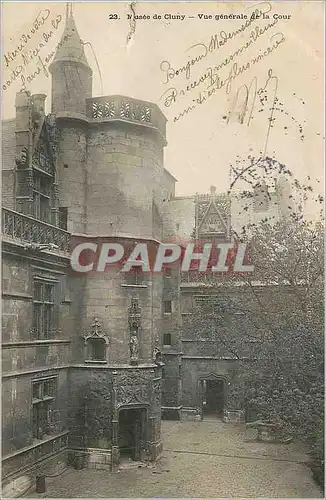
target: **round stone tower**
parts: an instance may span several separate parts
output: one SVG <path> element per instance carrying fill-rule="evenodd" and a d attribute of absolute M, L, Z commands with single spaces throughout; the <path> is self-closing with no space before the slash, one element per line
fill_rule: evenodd
<path fill-rule="evenodd" d="M 86 99 L 92 96 L 92 71 L 88 64 L 84 51 L 84 46 L 79 36 L 72 13 L 71 8 L 67 7 L 67 13 L 65 29 L 53 61 L 49 68 L 52 76 L 52 112 L 56 118 L 58 144 L 57 167 L 59 187 L 59 201 L 62 213 L 66 220 L 66 227 L 69 231 L 81 233 L 85 231 L 86 175 L 86 135 L 87 129 L 86 106 Z"/>
<path fill-rule="evenodd" d="M 162 223 L 160 219 L 164 170 L 163 165 L 163 149 L 165 145 L 165 117 L 156 104 L 124 96 L 115 95 L 105 97 L 88 99 L 88 116 L 90 123 L 88 142 L 87 177 L 87 233 L 95 235 L 125 236 L 149 238 L 161 238 L 159 228 Z"/>
<path fill-rule="evenodd" d="M 131 249 L 139 238 L 151 248 L 157 246 L 162 234 L 162 208 L 165 177 L 163 162 L 166 119 L 156 104 L 119 95 L 92 98 L 92 72 L 85 57 L 84 46 L 79 35 L 69 6 L 65 29 L 50 70 L 52 75 L 52 108 L 58 130 L 57 165 L 60 207 L 67 216 L 67 230 L 74 234 L 77 245 L 78 234 L 88 241 L 100 244 L 113 241 Z M 160 434 L 161 404 L 161 365 L 159 360 L 162 314 L 162 277 L 144 273 L 128 274 L 111 267 L 104 272 L 70 275 L 69 282 L 72 299 L 70 311 L 77 325 L 71 332 L 71 378 L 73 389 L 69 411 L 71 423 L 69 441 L 76 454 L 85 464 L 109 467 L 115 470 L 125 449 L 132 450 L 131 458 L 135 460 L 156 459 L 162 449 Z M 79 420 L 81 411 L 89 423 L 85 432 L 85 419 Z M 90 405 L 84 409 L 85 396 Z M 100 430 L 93 424 L 99 419 Z M 99 455 L 94 449 L 102 450 Z"/>

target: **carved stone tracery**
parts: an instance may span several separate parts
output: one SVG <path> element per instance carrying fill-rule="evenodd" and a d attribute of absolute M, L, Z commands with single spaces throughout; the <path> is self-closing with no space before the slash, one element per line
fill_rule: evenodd
<path fill-rule="evenodd" d="M 102 339 L 108 342 L 108 337 L 102 330 L 102 325 L 97 317 L 94 317 L 93 321 L 90 328 L 90 330 L 84 337 L 86 343 L 88 339 L 93 338 L 97 338 Z"/>
<path fill-rule="evenodd" d="M 155 401 L 157 407 L 160 407 L 161 405 L 161 382 L 162 381 L 158 380 L 153 383 L 153 393 Z"/>
<path fill-rule="evenodd" d="M 210 234 L 227 233 L 229 224 L 230 214 L 230 200 L 225 194 L 215 194 L 215 188 L 211 187 L 211 195 L 198 195 L 196 199 L 196 229 L 195 233 L 199 236 L 202 234 Z"/>
<path fill-rule="evenodd" d="M 149 404 L 149 379 L 145 376 L 143 372 L 139 370 L 129 370 L 126 372 L 120 373 L 117 377 L 116 404 L 117 408 L 124 405 L 133 404 Z"/>

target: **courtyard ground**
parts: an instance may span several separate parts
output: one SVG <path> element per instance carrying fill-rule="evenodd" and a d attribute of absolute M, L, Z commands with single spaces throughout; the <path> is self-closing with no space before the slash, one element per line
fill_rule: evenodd
<path fill-rule="evenodd" d="M 310 471 L 304 462 L 308 459 L 295 444 L 285 445 L 254 442 L 255 431 L 216 420 L 210 420 L 201 422 L 162 422 L 162 434 L 164 451 L 162 459 L 154 465 L 138 467 L 136 463 L 124 464 L 118 473 L 109 473 L 103 470 L 75 470 L 70 468 L 60 476 L 46 479 L 47 494 L 37 495 L 31 489 L 27 496 L 32 497 L 66 498 L 83 497 L 129 498 L 133 497 L 152 498 L 182 497 L 213 498 L 238 497 L 255 498 L 323 498 L 322 492 L 314 482 Z"/>

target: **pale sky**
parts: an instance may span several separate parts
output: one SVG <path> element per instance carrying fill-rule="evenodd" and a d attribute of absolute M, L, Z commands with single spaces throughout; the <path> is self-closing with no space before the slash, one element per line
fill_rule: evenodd
<path fill-rule="evenodd" d="M 93 96 L 120 94 L 157 103 L 168 119 L 165 155 L 165 166 L 177 179 L 177 196 L 209 192 L 210 185 L 216 185 L 219 192 L 228 189 L 229 164 L 235 162 L 238 154 L 242 160 L 251 154 L 257 157 L 264 146 L 269 116 L 268 106 L 261 112 L 258 97 L 249 126 L 225 119 L 229 112 L 237 90 L 243 84 L 249 85 L 256 76 L 258 89 L 264 87 L 270 70 L 278 79 L 279 109 L 275 112 L 266 152 L 288 166 L 296 177 L 303 180 L 307 174 L 313 179 L 314 186 L 321 190 L 315 179 L 323 180 L 324 128 L 324 3 L 311 1 L 303 2 L 283 2 L 259 3 L 260 8 L 270 16 L 269 20 L 257 20 L 241 33 L 237 33 L 211 53 L 208 49 L 211 36 L 218 34 L 218 40 L 239 29 L 246 20 L 232 19 L 215 19 L 215 15 L 240 14 L 249 16 L 254 10 L 254 2 L 135 3 L 136 15 L 149 15 L 152 19 L 136 20 L 136 28 L 130 43 L 126 42 L 130 28 L 127 16 L 131 11 L 127 3 L 76 2 L 73 6 L 73 13 L 81 39 L 92 44 L 100 68 L 103 85 L 102 89 L 95 59 L 91 47 L 85 46 L 85 52 L 89 63 L 93 70 Z M 36 33 L 28 41 L 25 50 L 35 49 L 45 33 L 54 32 L 38 54 L 44 59 L 60 40 L 64 27 L 65 3 L 42 2 L 38 3 L 3 2 L 3 54 L 14 50 L 23 34 L 30 33 L 33 21 L 41 10 L 50 9 L 50 14 Z M 196 103 L 200 92 L 207 92 L 207 80 L 180 97 L 167 108 L 161 95 L 173 87 L 177 93 L 222 62 L 248 41 L 253 30 L 257 33 L 273 21 L 274 14 L 291 16 L 290 19 L 279 19 L 227 65 L 217 72 L 221 80 L 227 79 L 234 63 L 239 68 L 251 61 L 249 68 L 233 80 L 229 95 L 225 86 L 217 91 L 201 104 Z M 14 118 L 15 93 L 21 89 L 19 77 L 2 93 L 2 119 Z M 166 60 L 175 71 L 205 51 L 207 55 L 193 65 L 187 79 L 184 71 L 166 83 L 166 74 L 159 66 Z M 47 112 L 50 112 L 50 97 L 51 79 L 42 72 L 27 86 L 31 93 L 47 93 Z M 2 58 L 2 82 L 7 81 L 16 67 L 23 64 L 21 53 L 7 66 Z M 252 65 L 253 59 L 273 44 L 278 46 L 260 61 Z M 172 119 L 194 102 L 195 108 L 175 123 Z M 35 71 L 37 66 L 34 60 L 22 68 L 26 77 Z M 185 19 L 163 19 L 165 15 L 186 15 Z M 267 104 L 272 102 L 272 84 L 268 87 Z M 200 13 L 213 15 L 213 19 L 198 19 Z M 51 26 L 51 21 L 57 19 L 57 30 Z M 161 15 L 162 19 L 153 19 L 154 14 Z"/>

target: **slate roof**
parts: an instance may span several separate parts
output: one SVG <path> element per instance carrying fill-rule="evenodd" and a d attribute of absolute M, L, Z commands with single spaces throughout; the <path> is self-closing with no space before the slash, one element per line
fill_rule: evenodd
<path fill-rule="evenodd" d="M 65 28 L 63 34 L 53 61 L 52 65 L 58 62 L 73 62 L 77 63 L 82 64 L 90 69 L 89 65 L 86 58 L 84 51 L 84 45 L 81 40 L 73 17 L 71 14 L 67 18 Z"/>

